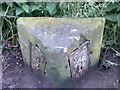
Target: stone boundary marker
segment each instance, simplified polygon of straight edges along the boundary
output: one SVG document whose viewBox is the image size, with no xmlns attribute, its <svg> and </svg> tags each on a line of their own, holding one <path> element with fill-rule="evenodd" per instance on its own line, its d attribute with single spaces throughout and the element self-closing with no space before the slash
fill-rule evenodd
<svg viewBox="0 0 120 90">
<path fill-rule="evenodd" d="M 40 70 L 48 77 L 55 81 L 55 82 L 60 84 L 62 83 L 69 78 L 77 78 L 84 74 L 89 68 L 90 67 L 98 63 L 100 54 L 100 49 L 102 44 L 103 32 L 104 28 L 105 20 L 104 18 L 76 18 L 78 19 L 70 18 L 62 18 L 42 17 L 22 17 L 17 20 L 17 25 L 19 37 L 19 42 L 21 47 L 23 59 L 30 67 Z"/>
</svg>

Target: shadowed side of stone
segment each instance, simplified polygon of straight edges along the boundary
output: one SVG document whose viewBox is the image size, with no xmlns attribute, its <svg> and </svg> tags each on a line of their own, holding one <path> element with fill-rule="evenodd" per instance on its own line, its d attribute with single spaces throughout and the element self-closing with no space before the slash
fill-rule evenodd
<svg viewBox="0 0 120 90">
<path fill-rule="evenodd" d="M 89 64 L 88 61 L 93 65 L 97 63 L 99 59 L 100 49 L 101 48 L 103 32 L 105 20 L 102 18 L 87 18 L 89 19 L 84 18 L 80 19 L 66 18 L 60 18 L 40 17 L 36 17 L 26 18 L 22 17 L 24 18 L 19 18 L 17 21 L 18 32 L 19 36 L 19 40 L 22 51 L 23 58 L 25 62 L 29 64 L 34 64 L 29 60 L 33 60 L 32 62 L 37 62 L 35 61 L 39 59 L 35 59 L 43 53 L 44 55 L 44 62 L 43 59 L 41 59 L 43 63 L 44 65 L 42 67 L 46 76 L 54 80 L 55 82 L 60 83 L 72 76 L 71 68 L 73 68 L 70 61 L 69 60 L 69 55 L 77 49 L 78 55 L 75 52 L 74 58 L 72 59 L 75 66 L 75 70 L 77 69 L 78 73 L 80 73 L 84 70 L 83 68 L 85 67 L 86 63 Z M 40 51 L 41 52 L 30 54 L 32 53 L 34 49 L 30 50 L 30 44 L 31 42 L 33 46 L 37 47 Z M 84 49 L 78 49 L 78 47 L 87 41 L 89 41 L 89 47 L 81 47 Z M 39 65 L 42 65 L 41 62 L 41 61 L 38 61 Z M 83 53 L 78 53 L 80 52 L 85 52 Z M 90 55 L 86 54 L 87 53 L 91 54 Z M 90 52 L 92 52 L 92 54 L 89 53 Z"/>
</svg>

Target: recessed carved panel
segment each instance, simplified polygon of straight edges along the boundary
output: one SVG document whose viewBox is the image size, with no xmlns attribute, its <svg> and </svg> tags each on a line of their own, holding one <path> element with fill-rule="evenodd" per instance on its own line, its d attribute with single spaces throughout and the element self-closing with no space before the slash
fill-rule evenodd
<svg viewBox="0 0 120 90">
<path fill-rule="evenodd" d="M 69 55 L 69 59 L 71 71 L 72 78 L 76 78 L 84 74 L 85 72 L 89 67 L 90 62 L 89 55 L 89 41 L 87 41 L 83 42 L 82 44 L 80 44 L 78 48 L 77 48 Z"/>
<path fill-rule="evenodd" d="M 45 67 L 46 61 L 45 60 L 45 56 L 40 50 L 37 46 L 33 45 L 32 46 L 31 53 L 32 57 L 31 55 L 32 60 L 31 58 L 31 62 L 32 66 L 31 64 L 32 67 L 38 69 L 36 70 L 41 70 L 43 73 L 45 71 Z"/>
</svg>

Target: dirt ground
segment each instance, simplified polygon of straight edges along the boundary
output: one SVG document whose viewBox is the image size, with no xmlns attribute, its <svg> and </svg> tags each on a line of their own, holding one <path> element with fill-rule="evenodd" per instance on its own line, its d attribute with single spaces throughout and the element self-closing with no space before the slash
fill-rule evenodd
<svg viewBox="0 0 120 90">
<path fill-rule="evenodd" d="M 11 50 L 5 50 L 3 51 L 4 59 L 5 59 L 3 63 L 2 64 L 3 68 L 2 83 L 2 87 L 5 88 L 61 88 L 59 87 L 66 88 L 118 88 L 118 82 L 119 84 L 118 75 L 118 67 L 112 67 L 108 69 L 104 69 L 100 70 L 99 69 L 98 67 L 90 70 L 90 71 L 86 73 L 81 77 L 75 80 L 69 80 L 62 85 L 57 85 L 51 80 L 46 77 L 39 71 L 31 69 L 31 68 L 22 61 L 21 53 L 19 48 L 14 48 Z M 118 58 L 112 53 L 108 53 L 104 55 L 106 59 L 111 61 L 116 62 L 118 61 Z"/>
</svg>

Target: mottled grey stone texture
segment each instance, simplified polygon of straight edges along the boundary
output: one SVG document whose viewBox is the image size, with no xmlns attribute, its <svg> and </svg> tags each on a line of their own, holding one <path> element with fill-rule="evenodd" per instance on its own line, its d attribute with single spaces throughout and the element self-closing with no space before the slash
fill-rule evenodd
<svg viewBox="0 0 120 90">
<path fill-rule="evenodd" d="M 70 77 L 71 77 L 71 69 L 69 59 L 69 55 L 77 49 L 81 43 L 84 43 L 85 41 L 89 41 L 89 46 L 90 47 L 86 48 L 90 50 L 86 52 L 91 52 L 93 53 L 88 55 L 88 56 L 91 64 L 91 66 L 97 63 L 99 59 L 100 54 L 100 50 L 102 42 L 104 26 L 105 20 L 102 18 L 76 18 L 78 19 L 70 18 L 60 18 L 42 17 L 22 17 L 17 20 L 17 25 L 19 37 L 19 41 L 21 46 L 23 58 L 25 62 L 29 64 L 32 64 L 32 67 L 36 67 L 35 64 L 33 66 L 33 61 L 34 63 L 36 62 L 40 64 L 36 66 L 39 66 L 45 74 L 48 77 L 52 79 L 56 82 L 58 83 L 62 83 L 62 82 Z M 32 49 L 31 51 L 35 53 L 32 53 L 32 55 L 30 51 L 30 42 L 32 45 L 32 47 L 36 47 L 38 49 Z M 45 57 L 42 60 L 40 56 Z M 30 58 L 30 53 L 32 56 Z M 32 60 L 32 62 L 30 63 L 30 60 Z M 38 60 L 39 61 L 36 61 L 34 60 Z M 44 65 L 41 64 L 43 63 Z"/>
</svg>

